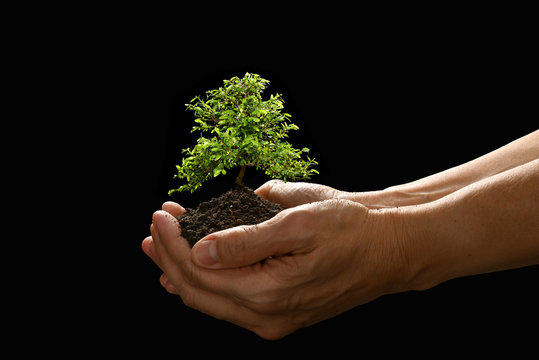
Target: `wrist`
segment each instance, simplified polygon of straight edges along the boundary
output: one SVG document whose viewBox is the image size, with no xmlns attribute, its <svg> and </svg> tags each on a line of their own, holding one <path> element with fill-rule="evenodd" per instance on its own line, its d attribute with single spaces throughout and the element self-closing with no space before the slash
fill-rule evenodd
<svg viewBox="0 0 539 360">
<path fill-rule="evenodd" d="M 451 242 L 445 241 L 438 228 L 440 224 L 439 219 L 439 213 L 432 206 L 428 205 L 411 206 L 374 210 L 385 214 L 389 221 L 388 226 L 392 228 L 393 236 L 391 240 L 393 242 L 392 247 L 399 250 L 399 260 L 394 262 L 399 268 L 393 270 L 400 275 L 394 293 L 412 290 L 426 290 L 455 277 L 454 270 L 457 264 L 457 259 L 454 249 L 450 246 Z"/>
<path fill-rule="evenodd" d="M 368 222 L 362 225 L 368 233 L 367 239 L 371 239 L 373 248 L 374 259 L 381 260 L 377 273 L 383 276 L 377 280 L 383 294 L 398 293 L 413 290 L 423 290 L 434 286 L 438 283 L 431 266 L 427 249 L 423 248 L 424 236 L 421 232 L 421 227 L 417 227 L 422 220 L 421 216 L 416 216 L 414 207 L 368 209 Z"/>
<path fill-rule="evenodd" d="M 349 200 L 360 203 L 370 209 L 377 209 L 382 208 L 393 207 L 396 205 L 392 205 L 391 196 L 383 190 L 379 191 L 353 192 L 340 191 L 337 198 L 342 199 Z"/>
<path fill-rule="evenodd" d="M 394 188 L 388 188 L 383 190 L 363 192 L 345 192 L 341 191 L 338 198 L 350 200 L 361 203 L 371 209 L 390 208 L 421 204 L 426 203 L 433 200 L 428 192 L 413 192 L 402 190 L 396 187 Z"/>
</svg>

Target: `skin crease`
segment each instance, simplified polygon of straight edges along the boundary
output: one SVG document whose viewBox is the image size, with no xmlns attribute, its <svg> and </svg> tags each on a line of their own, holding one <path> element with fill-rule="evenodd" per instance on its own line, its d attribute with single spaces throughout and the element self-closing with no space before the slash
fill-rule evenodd
<svg viewBox="0 0 539 360">
<path fill-rule="evenodd" d="M 175 217 L 186 211 L 178 204 L 168 201 L 153 216 L 150 236 L 143 240 L 142 249 L 164 272 L 160 279 L 162 285 L 169 292 L 180 296 L 185 304 L 217 318 L 226 320 L 248 329 L 267 339 L 278 339 L 298 329 L 318 322 L 375 299 L 379 296 L 409 290 L 427 289 L 451 278 L 529 265 L 539 263 L 539 201 L 539 130 L 470 162 L 414 182 L 375 192 L 343 192 L 324 185 L 270 181 L 255 191 L 262 197 L 281 204 L 287 209 L 268 221 L 257 225 L 236 227 L 205 236 L 191 249 L 183 237 Z"/>
</svg>

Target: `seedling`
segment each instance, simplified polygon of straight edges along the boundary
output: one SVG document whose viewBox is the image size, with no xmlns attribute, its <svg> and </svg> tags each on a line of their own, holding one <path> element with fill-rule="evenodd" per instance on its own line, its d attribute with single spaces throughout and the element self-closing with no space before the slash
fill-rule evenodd
<svg viewBox="0 0 539 360">
<path fill-rule="evenodd" d="M 224 81 L 222 87 L 207 91 L 205 99 L 197 96 L 186 105 L 187 109 L 194 112 L 196 124 L 190 132 L 201 132 L 195 147 L 183 149 L 184 156 L 181 165 L 177 165 L 177 174 L 173 177 L 187 180 L 186 184 L 169 191 L 169 195 L 177 191 L 188 191 L 193 192 L 201 187 L 206 180 L 227 173 L 229 170 L 240 167 L 235 182 L 238 187 L 243 187 L 243 178 L 247 167 L 263 170 L 269 177 L 292 181 L 309 179 L 312 174 L 319 174 L 312 166 L 317 164 L 316 160 L 301 156 L 310 152 L 308 148 L 296 149 L 285 140 L 290 130 L 298 130 L 298 126 L 290 122 L 291 115 L 282 112 L 284 102 L 280 94 L 271 95 L 269 99 L 263 101 L 261 95 L 269 82 L 256 74 L 246 73 L 242 79 L 235 77 Z"/>
</svg>

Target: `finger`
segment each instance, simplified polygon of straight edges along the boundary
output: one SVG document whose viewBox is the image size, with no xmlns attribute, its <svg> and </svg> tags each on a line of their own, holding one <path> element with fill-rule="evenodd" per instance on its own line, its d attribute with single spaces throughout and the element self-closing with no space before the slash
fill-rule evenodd
<svg viewBox="0 0 539 360">
<path fill-rule="evenodd" d="M 160 283 L 169 293 L 177 295 L 180 295 L 180 292 L 168 278 L 166 275 L 166 274 L 163 273 L 160 278 Z"/>
<path fill-rule="evenodd" d="M 145 238 L 142 244 L 142 248 L 146 255 L 150 257 L 158 267 L 162 268 L 155 252 L 155 245 L 152 237 L 150 236 Z M 179 293 L 175 286 L 168 280 L 167 275 L 163 273 L 160 278 L 160 282 L 163 287 L 170 293 L 174 294 L 179 295 Z"/>
<path fill-rule="evenodd" d="M 148 256 L 161 268 L 157 255 L 155 251 L 155 244 L 151 236 L 149 236 L 143 240 L 141 246 L 144 253 Z M 162 209 L 170 214 L 175 217 L 177 217 L 185 213 L 185 209 L 178 204 L 174 202 L 169 201 L 162 204 Z"/>
<path fill-rule="evenodd" d="M 230 299 L 215 292 L 206 290 L 193 286 L 182 277 L 180 268 L 175 268 L 171 259 L 167 252 L 165 251 L 161 240 L 163 237 L 159 235 L 157 228 L 152 228 L 153 237 L 155 241 L 156 250 L 160 255 L 163 260 L 165 271 L 160 278 L 160 284 L 170 293 L 175 294 L 180 296 L 185 305 L 198 310 L 219 319 L 223 319 L 247 328 L 250 326 L 245 318 L 253 318 L 252 314 L 248 315 L 248 310 Z M 166 273 L 170 273 L 170 279 Z"/>
<path fill-rule="evenodd" d="M 153 253 L 158 265 L 165 274 L 171 279 L 173 284 L 181 284 L 181 266 L 182 258 L 189 258 L 188 252 L 185 254 L 186 249 L 180 245 L 183 243 L 188 246 L 187 241 L 180 236 L 181 230 L 176 219 L 170 214 L 164 211 L 156 211 L 152 218 L 152 224 L 150 228 L 153 242 Z"/>
<path fill-rule="evenodd" d="M 157 211 L 153 214 L 152 221 L 152 227 L 154 227 L 154 231 L 152 235 L 155 245 L 157 257 L 162 260 L 160 255 L 165 251 L 172 261 L 176 263 L 180 263 L 190 258 L 190 248 L 187 240 L 181 237 L 181 228 L 176 218 L 166 211 Z M 162 251 L 159 251 L 160 247 Z"/>
<path fill-rule="evenodd" d="M 288 208 L 308 203 L 330 199 L 338 197 L 338 191 L 328 186 L 302 182 L 284 182 L 280 180 L 272 180 L 267 182 L 255 191 L 256 194 L 268 200 L 282 205 L 283 207 Z"/>
<path fill-rule="evenodd" d="M 141 245 L 144 252 L 148 256 L 159 266 L 159 260 L 157 257 L 155 250 L 155 245 L 151 235 L 143 240 Z M 185 213 L 185 209 L 177 203 L 169 201 L 170 202 L 165 202 L 162 206 L 163 211 L 165 211 L 172 215 L 172 216 L 177 217 Z M 181 227 L 180 230 L 181 232 Z"/>
<path fill-rule="evenodd" d="M 186 240 L 180 237 L 176 219 L 164 211 L 157 211 L 153 217 L 154 222 L 151 227 L 155 258 L 157 262 L 169 281 L 173 284 L 177 292 L 181 293 L 186 286 L 194 287 L 235 299 L 248 299 L 252 293 L 262 293 L 264 288 L 276 286 L 275 281 L 266 271 L 261 271 L 260 267 L 248 267 L 236 268 L 218 271 L 206 269 L 196 265 L 191 261 L 191 250 Z M 161 283 L 169 292 L 173 289 L 165 283 Z"/>
<path fill-rule="evenodd" d="M 210 234 L 196 243 L 192 250 L 191 257 L 193 262 L 199 266 L 212 269 L 236 268 L 251 265 L 273 256 L 288 254 L 295 251 L 296 241 L 302 238 L 294 233 L 298 230 L 290 227 L 294 217 L 289 211 L 285 210 L 273 218 L 258 225 L 240 226 Z"/>
<path fill-rule="evenodd" d="M 160 281 L 161 285 L 163 285 L 167 291 L 180 294 L 182 290 L 186 285 L 185 281 L 182 278 L 182 270 L 180 264 L 176 262 L 168 252 L 164 243 L 165 242 L 170 230 L 161 230 L 167 228 L 167 223 L 162 223 L 157 226 L 156 218 L 160 217 L 154 214 L 153 219 L 153 223 L 150 228 L 154 247 L 154 256 L 156 259 L 159 266 L 164 273 L 166 277 L 161 276 Z M 176 241 L 181 241 L 179 234 L 179 230 L 176 230 L 176 234 L 175 237 Z M 169 217 L 173 217 L 171 215 L 161 210 L 161 214 L 165 214 Z M 167 278 L 167 282 L 163 281 Z"/>
<path fill-rule="evenodd" d="M 157 257 L 155 253 L 155 247 L 154 242 L 151 236 L 147 236 L 143 241 L 141 245 L 143 251 L 147 256 L 151 258 L 151 260 L 159 266 Z"/>
<path fill-rule="evenodd" d="M 169 292 L 179 295 L 186 306 L 190 307 L 218 319 L 228 321 L 256 333 L 261 336 L 267 338 L 277 338 L 271 335 L 276 332 L 271 328 L 278 328 L 272 324 L 275 323 L 275 316 L 262 314 L 238 303 L 231 297 L 223 296 L 210 291 L 196 288 L 188 285 L 182 288 L 182 292 L 175 292 L 176 289 L 165 276 L 161 277 L 162 284 Z M 293 329 L 288 330 L 290 333 Z"/>
<path fill-rule="evenodd" d="M 185 244 L 185 250 L 182 245 L 177 246 L 179 237 L 178 232 L 174 228 L 175 223 L 168 218 L 172 215 L 161 211 L 155 213 L 153 218 L 154 222 L 151 228 L 152 236 L 155 247 L 155 253 L 161 264 L 165 274 L 160 277 L 161 284 L 167 291 L 179 295 L 186 305 L 220 319 L 229 321 L 252 330 L 265 322 L 259 321 L 256 312 L 243 305 L 237 296 L 247 291 L 252 291 L 256 292 L 255 287 L 271 283 L 272 279 L 263 272 L 258 271 L 254 268 L 250 268 L 216 271 L 199 268 L 190 262 L 190 257 L 182 251 L 189 250 L 189 245 Z M 266 276 L 265 280 L 261 280 L 259 275 Z M 173 255 L 174 251 L 179 252 Z"/>
<path fill-rule="evenodd" d="M 184 214 L 186 210 L 180 205 L 177 203 L 170 201 L 168 201 L 162 204 L 162 210 L 167 212 L 172 215 L 172 216 L 177 217 Z"/>
<path fill-rule="evenodd" d="M 272 202 L 280 204 L 285 207 L 290 207 L 291 200 L 284 196 L 286 185 L 282 180 L 275 179 L 267 182 L 254 191 L 255 193 L 261 197 Z M 287 184 L 290 185 L 290 183 Z"/>
<path fill-rule="evenodd" d="M 244 282 L 238 281 L 238 273 L 230 274 L 232 273 L 210 271 L 197 266 L 191 261 L 191 248 L 185 239 L 180 237 L 180 231 L 177 220 L 168 213 L 163 211 L 156 211 L 153 216 L 153 223 L 151 228 L 155 251 L 156 258 L 161 268 L 168 278 L 180 293 L 186 284 L 211 291 L 234 296 L 241 292 L 241 284 Z M 249 285 L 256 282 L 250 281 Z"/>
<path fill-rule="evenodd" d="M 182 297 L 182 301 L 188 306 L 204 313 L 218 319 L 227 321 L 249 330 L 266 339 L 278 339 L 300 327 L 291 322 L 285 315 L 275 314 L 266 314 L 251 310 L 251 309 L 233 301 L 229 298 L 225 297 L 201 290 L 195 289 L 193 293 Z"/>
</svg>

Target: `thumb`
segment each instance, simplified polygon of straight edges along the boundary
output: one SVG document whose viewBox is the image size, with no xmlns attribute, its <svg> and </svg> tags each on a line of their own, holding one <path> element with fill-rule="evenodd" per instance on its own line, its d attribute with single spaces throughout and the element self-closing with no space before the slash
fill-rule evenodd
<svg viewBox="0 0 539 360">
<path fill-rule="evenodd" d="M 280 180 L 270 180 L 257 189 L 255 193 L 267 200 L 280 204 L 285 208 L 289 208 L 304 204 L 330 199 L 337 198 L 339 197 L 340 192 L 337 190 L 328 186 L 317 184 L 302 182 L 284 182 Z"/>
<path fill-rule="evenodd" d="M 206 268 L 217 269 L 234 268 L 251 265 L 266 259 L 271 256 L 288 253 L 290 251 L 285 247 L 290 245 L 285 242 L 282 237 L 275 236 L 279 231 L 281 225 L 279 221 L 272 221 L 270 220 L 257 225 L 240 226 L 217 232 L 209 235 L 197 242 L 193 247 L 191 255 L 193 263 Z"/>
<path fill-rule="evenodd" d="M 303 193 L 302 189 L 305 183 L 285 182 L 281 180 L 274 179 L 267 182 L 254 191 L 255 193 L 266 200 L 279 204 L 286 208 L 293 207 L 305 203 L 302 201 Z"/>
</svg>

